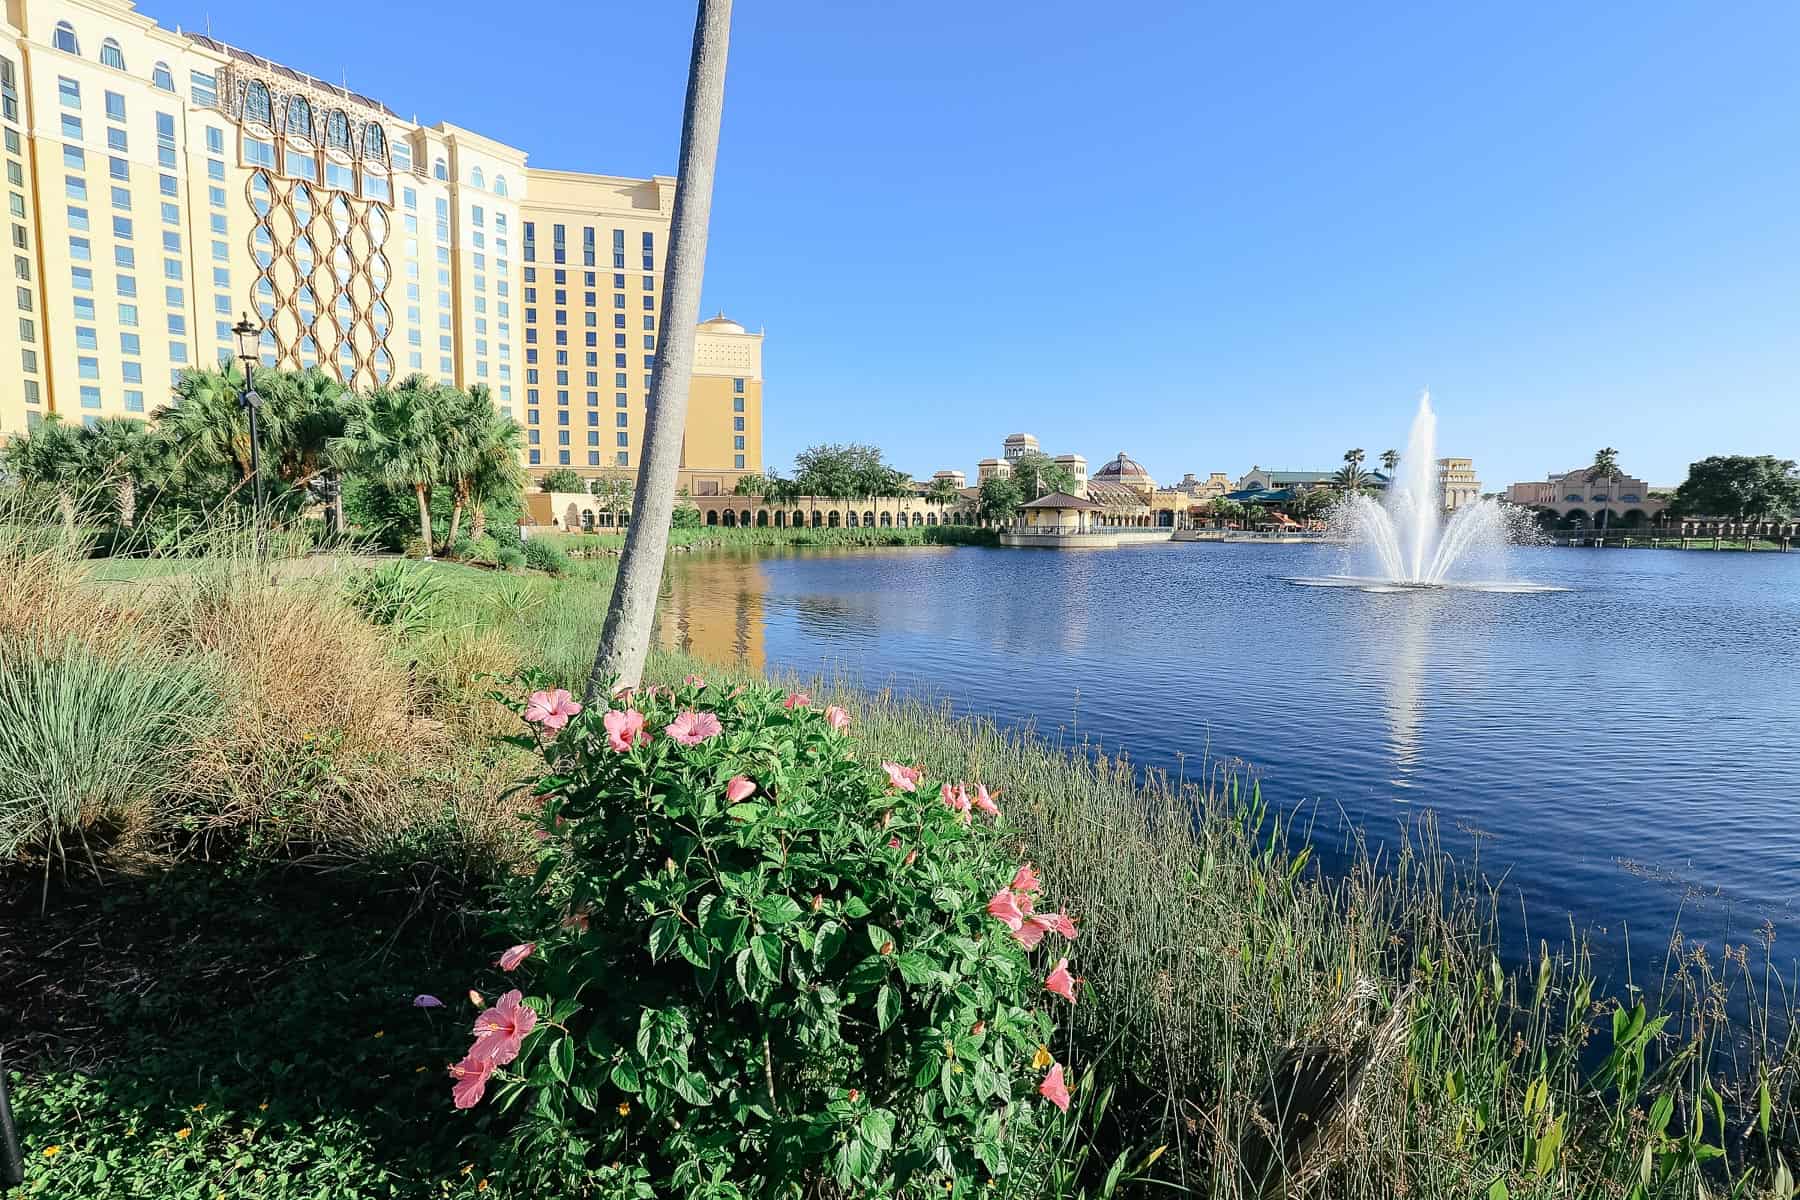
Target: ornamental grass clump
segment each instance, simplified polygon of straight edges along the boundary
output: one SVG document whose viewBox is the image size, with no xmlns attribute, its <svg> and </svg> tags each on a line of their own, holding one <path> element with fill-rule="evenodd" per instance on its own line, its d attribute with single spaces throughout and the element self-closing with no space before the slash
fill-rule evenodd
<svg viewBox="0 0 1800 1200">
<path fill-rule="evenodd" d="M 519 1173 L 598 1187 L 622 1170 L 666 1196 L 1035 1195 L 1066 1143 L 1065 1114 L 1079 1080 L 1056 1053 L 1081 986 L 1069 963 L 1076 922 L 1050 906 L 985 786 L 927 779 L 924 771 L 894 762 L 877 771 L 856 761 L 847 715 L 768 688 L 719 690 L 692 676 L 679 687 L 620 692 L 606 707 L 583 707 L 562 690 L 534 693 L 522 713 L 549 767 L 541 779 L 540 866 L 507 915 L 515 944 L 497 964 L 522 981 L 503 1019 L 483 1009 L 467 1056 L 452 1070 L 455 1105 L 520 1111 L 511 1139 Z"/>
</svg>

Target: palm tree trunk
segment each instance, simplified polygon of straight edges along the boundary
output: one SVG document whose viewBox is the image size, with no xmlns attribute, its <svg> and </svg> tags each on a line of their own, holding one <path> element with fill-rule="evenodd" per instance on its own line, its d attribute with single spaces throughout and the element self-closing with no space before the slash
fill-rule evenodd
<svg viewBox="0 0 1800 1200">
<path fill-rule="evenodd" d="M 414 488 L 419 510 L 420 526 L 420 536 L 428 558 L 432 553 L 432 530 L 427 487 L 423 484 L 415 484 Z"/>
<path fill-rule="evenodd" d="M 457 540 L 461 517 L 465 502 L 460 496 L 454 502 L 446 539 L 446 548 L 453 548 Z"/>
<path fill-rule="evenodd" d="M 341 537 L 345 532 L 345 524 L 343 502 L 343 477 L 341 472 L 335 474 L 334 478 L 332 508 L 334 516 L 333 530 L 335 534 Z"/>
<path fill-rule="evenodd" d="M 685 103 L 677 182 L 666 261 L 662 311 L 663 334 L 658 340 L 645 439 L 635 492 L 639 502 L 627 536 L 586 696 L 589 704 L 607 680 L 635 687 L 641 681 L 667 549 L 680 463 L 722 111 L 732 0 L 699 0 Z"/>
<path fill-rule="evenodd" d="M 77 518 L 75 502 L 71 493 L 66 488 L 58 488 L 57 493 L 58 505 L 66 532 L 73 536 L 77 526 Z"/>
<path fill-rule="evenodd" d="M 472 507 L 472 516 L 471 535 L 473 539 L 478 540 L 486 535 L 486 514 L 484 505 L 477 503 Z"/>
<path fill-rule="evenodd" d="M 118 512 L 118 519 L 121 526 L 128 529 L 133 526 L 135 518 L 135 483 L 128 475 L 121 478 L 115 485 L 115 501 Z"/>
</svg>

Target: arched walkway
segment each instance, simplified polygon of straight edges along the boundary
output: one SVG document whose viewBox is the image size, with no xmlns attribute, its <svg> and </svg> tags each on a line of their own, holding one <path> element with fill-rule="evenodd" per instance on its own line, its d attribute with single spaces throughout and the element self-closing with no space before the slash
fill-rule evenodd
<svg viewBox="0 0 1800 1200">
<path fill-rule="evenodd" d="M 719 518 L 716 510 L 708 510 L 706 514 L 705 522 L 707 526 L 712 527 L 719 525 Z"/>
<path fill-rule="evenodd" d="M 759 509 L 756 513 L 756 526 L 759 528 L 766 527 L 769 522 L 769 515 L 768 511 Z"/>
<path fill-rule="evenodd" d="M 892 522 L 890 514 L 884 511 L 880 514 L 879 521 L 881 528 L 892 528 Z"/>
<path fill-rule="evenodd" d="M 737 523 L 737 517 L 735 512 L 731 510 L 726 510 L 723 515 L 723 525 L 726 527 L 735 527 Z"/>
<path fill-rule="evenodd" d="M 828 527 L 837 529 L 840 525 L 840 515 L 835 509 L 828 514 L 827 523 Z"/>
</svg>

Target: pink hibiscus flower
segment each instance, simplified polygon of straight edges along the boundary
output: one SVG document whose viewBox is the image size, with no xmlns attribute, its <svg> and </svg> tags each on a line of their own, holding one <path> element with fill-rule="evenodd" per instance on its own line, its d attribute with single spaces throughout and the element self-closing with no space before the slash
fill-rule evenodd
<svg viewBox="0 0 1800 1200">
<path fill-rule="evenodd" d="M 524 718 L 529 723 L 540 724 L 545 728 L 553 731 L 561 729 L 568 724 L 568 720 L 582 711 L 583 706 L 574 700 L 567 690 L 559 688 L 552 691 L 540 691 L 532 693 L 528 700 Z"/>
<path fill-rule="evenodd" d="M 728 782 L 726 790 L 727 801 L 735 804 L 745 799 L 754 793 L 756 789 L 756 784 L 746 776 L 738 775 L 731 778 Z"/>
<path fill-rule="evenodd" d="M 826 708 L 825 717 L 828 726 L 834 730 L 844 730 L 850 723 L 850 718 L 847 712 L 841 707 L 834 705 Z"/>
<path fill-rule="evenodd" d="M 964 786 L 960 784 L 953 786 L 947 783 L 942 785 L 941 796 L 943 803 L 953 811 L 957 812 L 964 821 L 968 820 L 971 812 L 972 801 Z"/>
<path fill-rule="evenodd" d="M 1059 1063 L 1052 1066 L 1038 1089 L 1043 1096 L 1062 1111 L 1067 1113 L 1070 1102 L 1070 1094 L 1064 1080 L 1063 1068 Z"/>
<path fill-rule="evenodd" d="M 1019 907 L 1017 895 L 1007 888 L 1002 888 L 990 900 L 987 906 L 988 914 L 1001 922 L 1010 930 L 1019 932 L 1027 914 Z"/>
<path fill-rule="evenodd" d="M 531 955 L 535 948 L 535 943 L 529 942 L 515 945 L 507 949 L 496 962 L 502 969 L 510 972 Z"/>
<path fill-rule="evenodd" d="M 783 706 L 788 709 L 807 708 L 812 704 L 811 698 L 807 693 L 795 692 L 787 695 L 783 702 Z"/>
<path fill-rule="evenodd" d="M 1024 919 L 1020 927 L 1011 931 L 1011 936 L 1027 951 L 1034 950 L 1042 940 L 1046 932 L 1044 926 L 1038 923 L 1035 917 Z"/>
<path fill-rule="evenodd" d="M 453 1102 L 456 1109 L 470 1109 L 483 1099 L 486 1084 L 496 1065 L 473 1049 L 463 1060 L 449 1068 L 449 1073 L 456 1082 L 453 1087 Z"/>
<path fill-rule="evenodd" d="M 1072 1004 L 1076 1003 L 1076 996 L 1074 990 L 1074 978 L 1069 974 L 1067 958 L 1059 960 L 1047 979 L 1045 985 L 1046 990 L 1067 1000 Z"/>
<path fill-rule="evenodd" d="M 710 713 L 698 713 L 692 710 L 683 710 L 664 730 L 674 741 L 687 746 L 697 745 L 721 733 L 722 728 L 716 716 Z"/>
<path fill-rule="evenodd" d="M 1036 913 L 1029 919 L 1046 933 L 1053 932 L 1073 942 L 1078 936 L 1078 930 L 1073 920 L 1061 911 L 1053 913 Z"/>
<path fill-rule="evenodd" d="M 1016 873 L 1010 886 L 1016 891 L 1035 893 L 1041 890 L 1041 881 L 1031 865 L 1028 863 L 1021 866 Z"/>
<path fill-rule="evenodd" d="M 517 1057 L 524 1038 L 534 1029 L 537 1019 L 535 1011 L 522 1003 L 522 993 L 515 989 L 504 994 L 493 1007 L 485 1010 L 476 1019 L 474 1025 L 475 1043 L 470 1052 L 470 1058 L 481 1057 L 498 1066 L 505 1065 Z"/>
<path fill-rule="evenodd" d="M 648 743 L 651 739 L 650 733 L 645 729 L 645 715 L 634 709 L 608 711 L 603 718 L 603 724 L 607 732 L 609 746 L 612 750 L 622 753 L 629 751 L 634 745 Z"/>
<path fill-rule="evenodd" d="M 693 687 L 699 689 L 704 689 L 706 686 L 706 681 L 701 677 L 696 674 L 689 674 L 684 677 L 683 681 L 685 686 Z"/>
<path fill-rule="evenodd" d="M 887 848 L 896 850 L 901 848 L 902 844 L 898 836 L 891 836 Z"/>
<path fill-rule="evenodd" d="M 978 785 L 973 801 L 974 807 L 984 813 L 997 819 L 1000 817 L 1000 811 L 994 801 L 993 797 L 996 793 L 990 794 L 984 785 Z"/>
<path fill-rule="evenodd" d="M 882 762 L 882 768 L 887 774 L 890 787 L 895 790 L 910 793 L 916 792 L 918 783 L 923 774 L 918 767 L 907 767 L 895 762 Z"/>
</svg>

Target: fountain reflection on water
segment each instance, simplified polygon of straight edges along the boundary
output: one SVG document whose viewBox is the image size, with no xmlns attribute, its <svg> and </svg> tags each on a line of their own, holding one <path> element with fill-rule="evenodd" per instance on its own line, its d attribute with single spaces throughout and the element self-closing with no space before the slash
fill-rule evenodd
<svg viewBox="0 0 1800 1200">
<path fill-rule="evenodd" d="M 1355 587 L 1366 591 L 1387 592 L 1415 588 L 1455 588 L 1502 592 L 1536 592 L 1561 590 L 1507 578 L 1506 550 L 1523 532 L 1516 515 L 1495 499 L 1480 499 L 1457 508 L 1445 521 L 1436 450 L 1436 418 L 1428 391 L 1422 393 L 1403 456 L 1381 502 L 1365 495 L 1350 495 L 1333 507 L 1330 523 L 1333 538 L 1349 548 L 1351 569 L 1337 576 L 1298 578 L 1291 582 L 1313 586 Z"/>
</svg>

